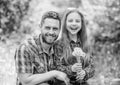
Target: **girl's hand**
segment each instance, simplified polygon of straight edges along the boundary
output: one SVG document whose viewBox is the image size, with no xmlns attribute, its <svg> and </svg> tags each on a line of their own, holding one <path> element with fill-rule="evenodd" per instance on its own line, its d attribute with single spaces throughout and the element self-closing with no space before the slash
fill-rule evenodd
<svg viewBox="0 0 120 85">
<path fill-rule="evenodd" d="M 83 70 L 79 71 L 81 72 L 77 72 L 77 78 L 76 76 L 77 81 L 82 80 L 83 80 L 86 74 L 87 73 Z"/>
<path fill-rule="evenodd" d="M 71 70 L 74 72 L 78 72 L 82 70 L 82 64 L 80 63 L 74 63 L 76 64 L 72 65 Z"/>
<path fill-rule="evenodd" d="M 75 47 L 73 52 L 72 55 L 78 57 L 83 56 L 81 57 L 85 57 L 86 53 L 85 55 L 85 51 L 84 53 L 83 50 L 81 48 L 77 47 Z"/>
</svg>

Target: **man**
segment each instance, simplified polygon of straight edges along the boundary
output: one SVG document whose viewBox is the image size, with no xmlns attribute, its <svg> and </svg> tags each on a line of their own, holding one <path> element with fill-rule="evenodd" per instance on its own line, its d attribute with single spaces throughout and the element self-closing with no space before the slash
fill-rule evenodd
<svg viewBox="0 0 120 85">
<path fill-rule="evenodd" d="M 63 81 L 67 84 L 68 84 L 69 80 L 67 77 L 67 75 L 65 73 L 55 70 L 57 65 L 56 64 L 57 56 L 55 56 L 54 47 L 54 43 L 58 37 L 60 31 L 61 21 L 59 16 L 58 13 L 52 11 L 48 11 L 50 12 L 45 13 L 42 18 L 40 28 L 41 26 L 41 34 L 37 37 L 28 40 L 27 43 L 22 44 L 17 50 L 15 54 L 16 67 L 18 76 L 18 80 L 21 84 L 22 85 L 52 85 L 54 84 L 54 80 L 57 79 Z"/>
</svg>

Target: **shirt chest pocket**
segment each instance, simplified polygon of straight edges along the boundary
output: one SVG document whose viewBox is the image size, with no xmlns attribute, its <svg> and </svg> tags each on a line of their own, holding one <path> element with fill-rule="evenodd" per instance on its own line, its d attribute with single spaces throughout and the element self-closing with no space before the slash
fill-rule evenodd
<svg viewBox="0 0 120 85">
<path fill-rule="evenodd" d="M 40 59 L 41 56 L 35 56 L 33 60 L 33 73 L 44 73 L 45 71 L 45 67 L 43 59 Z"/>
</svg>

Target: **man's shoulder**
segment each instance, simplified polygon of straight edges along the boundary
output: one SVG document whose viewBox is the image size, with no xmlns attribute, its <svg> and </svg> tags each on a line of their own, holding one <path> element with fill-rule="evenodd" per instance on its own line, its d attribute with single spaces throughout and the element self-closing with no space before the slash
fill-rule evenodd
<svg viewBox="0 0 120 85">
<path fill-rule="evenodd" d="M 62 40 L 62 39 L 58 40 L 54 43 L 55 48 L 56 47 L 65 47 L 65 44 Z"/>
<path fill-rule="evenodd" d="M 55 46 L 60 47 L 58 46 L 66 48 L 68 43 L 67 42 L 67 38 L 63 36 L 63 37 L 58 40 L 55 42 Z"/>
<path fill-rule="evenodd" d="M 30 37 L 23 41 L 18 48 L 20 50 L 24 50 L 22 49 L 23 47 L 25 51 L 25 48 L 27 51 L 29 47 L 30 50 L 31 48 L 34 49 L 32 48 L 37 48 L 37 44 L 38 42 L 39 36 L 33 36 L 31 37 Z"/>
<path fill-rule="evenodd" d="M 65 44 L 60 40 L 57 40 L 54 45 L 54 49 L 56 54 L 58 57 L 63 55 L 64 53 L 65 48 Z"/>
<path fill-rule="evenodd" d="M 37 43 L 38 37 L 36 36 L 32 36 L 34 37 L 28 38 L 19 45 L 16 49 L 15 55 L 23 55 L 25 53 L 29 53 L 33 55 L 34 53 L 38 53 L 38 48 Z"/>
<path fill-rule="evenodd" d="M 26 40 L 21 43 L 22 44 L 27 46 L 32 45 L 37 45 L 37 44 L 39 37 L 40 36 L 33 36 L 26 39 Z"/>
</svg>

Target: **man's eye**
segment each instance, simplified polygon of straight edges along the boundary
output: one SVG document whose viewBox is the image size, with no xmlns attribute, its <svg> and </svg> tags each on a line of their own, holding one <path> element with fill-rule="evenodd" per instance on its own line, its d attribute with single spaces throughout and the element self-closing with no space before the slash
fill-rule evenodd
<svg viewBox="0 0 120 85">
<path fill-rule="evenodd" d="M 44 28 L 48 30 L 51 28 L 47 26 Z"/>
<path fill-rule="evenodd" d="M 55 31 L 59 29 L 57 27 L 53 27 L 53 31 L 54 29 Z"/>
</svg>

